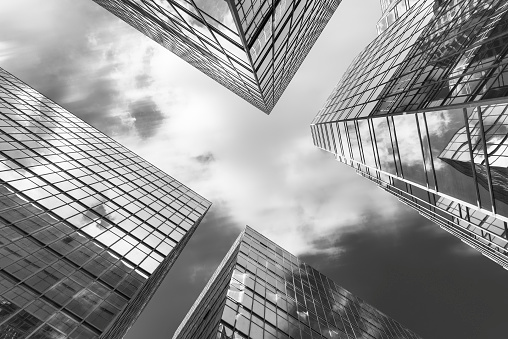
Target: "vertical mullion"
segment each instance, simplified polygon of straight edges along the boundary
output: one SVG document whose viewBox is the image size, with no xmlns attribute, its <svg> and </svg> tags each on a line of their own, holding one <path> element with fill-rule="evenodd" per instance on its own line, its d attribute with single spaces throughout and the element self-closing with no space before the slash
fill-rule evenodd
<svg viewBox="0 0 508 339">
<path fill-rule="evenodd" d="M 496 214 L 496 209 L 493 190 L 492 181 L 488 157 L 487 146 L 485 138 L 485 132 L 483 122 L 482 110 L 480 106 L 477 106 L 478 115 L 479 119 L 479 123 L 481 139 L 484 154 L 484 158 L 487 174 L 487 175 L 489 190 L 492 206 L 492 212 Z"/>
<path fill-rule="evenodd" d="M 467 114 L 467 110 L 465 107 L 463 110 L 463 115 L 464 119 L 467 138 L 468 142 L 468 146 L 471 164 L 475 189 L 477 197 L 477 205 L 480 209 L 481 207 L 481 201 L 477 178 L 473 152 L 472 150 L 471 137 L 469 129 L 469 122 Z"/>
<path fill-rule="evenodd" d="M 426 117 L 426 113 L 423 113 L 424 124 L 425 132 L 429 149 L 430 160 L 432 171 L 434 182 L 435 190 L 439 192 L 438 182 L 437 180 L 433 157 L 429 133 L 428 129 L 428 125 Z"/>
<path fill-rule="evenodd" d="M 422 155 L 424 171 L 425 175 L 426 187 L 429 188 L 429 183 L 428 176 L 426 168 L 427 168 L 426 161 L 425 153 L 424 151 L 422 139 L 419 122 L 418 118 L 418 114 L 414 114 L 415 118 L 418 135 L 420 146 L 420 150 Z"/>
</svg>

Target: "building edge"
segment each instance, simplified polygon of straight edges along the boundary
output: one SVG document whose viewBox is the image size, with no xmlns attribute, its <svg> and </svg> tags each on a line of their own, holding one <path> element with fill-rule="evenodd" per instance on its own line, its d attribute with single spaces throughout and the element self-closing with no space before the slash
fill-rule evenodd
<svg viewBox="0 0 508 339">
<path fill-rule="evenodd" d="M 148 279 L 144 286 L 140 288 L 129 304 L 118 317 L 116 321 L 109 325 L 98 339 L 121 339 L 133 325 L 153 297 L 155 293 L 162 283 L 179 256 L 210 208 L 211 204 L 185 236 L 177 245 L 170 254 L 156 269 Z"/>
<path fill-rule="evenodd" d="M 245 233 L 245 228 L 239 235 L 226 254 L 215 271 L 210 278 L 198 297 L 189 310 L 172 337 L 172 339 L 176 339 L 181 338 L 180 333 L 186 328 L 189 321 L 196 309 L 201 303 L 210 289 L 211 286 L 215 281 L 218 276 L 231 258 L 238 247 Z"/>
</svg>

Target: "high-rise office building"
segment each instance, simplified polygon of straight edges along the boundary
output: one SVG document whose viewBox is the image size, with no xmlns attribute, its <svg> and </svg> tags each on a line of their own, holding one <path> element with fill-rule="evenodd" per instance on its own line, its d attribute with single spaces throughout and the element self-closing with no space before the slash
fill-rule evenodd
<svg viewBox="0 0 508 339">
<path fill-rule="evenodd" d="M 146 305 L 174 262 L 210 206 L 208 201 L 28 86 L 4 70 L 0 70 L 0 338 L 63 339 L 121 338 Z"/>
<path fill-rule="evenodd" d="M 269 0 L 247 1 L 219 0 L 154 0 L 150 1 L 128 0 L 93 0 L 97 3 L 122 19 L 155 41 L 266 113 L 270 113 L 339 4 L 340 0 Z"/>
<path fill-rule="evenodd" d="M 405 328 L 399 323 L 353 295 L 333 281 L 251 228 L 247 226 L 237 239 L 175 333 L 172 339 L 206 339 L 210 338 L 227 339 L 308 339 L 313 338 L 342 339 L 421 338 L 413 332 Z"/>
<path fill-rule="evenodd" d="M 315 145 L 336 155 L 336 159 L 355 168 L 359 174 L 373 181 L 493 260 L 508 269 L 508 160 L 507 123 L 508 87 L 508 2 L 501 0 L 420 0 L 406 2 L 406 10 L 381 32 L 379 36 L 356 58 L 311 124 L 311 129 Z"/>
</svg>

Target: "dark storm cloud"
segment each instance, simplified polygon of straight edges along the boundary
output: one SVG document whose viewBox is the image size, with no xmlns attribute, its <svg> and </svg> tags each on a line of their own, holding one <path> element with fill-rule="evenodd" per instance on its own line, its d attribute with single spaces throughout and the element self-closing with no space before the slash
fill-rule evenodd
<svg viewBox="0 0 508 339">
<path fill-rule="evenodd" d="M 200 155 L 194 158 L 200 163 L 205 164 L 209 164 L 215 161 L 215 158 L 213 154 L 214 153 L 208 152 L 207 153 Z"/>
<path fill-rule="evenodd" d="M 148 306 L 137 321 L 137 325 L 128 332 L 124 339 L 135 339 L 144 337 L 155 339 L 170 338 L 180 323 L 235 240 L 240 232 L 239 228 L 234 226 L 229 216 L 219 209 L 213 206 L 191 238 L 165 280 Z M 164 328 L 161 332 L 161 323 Z"/>
<path fill-rule="evenodd" d="M 150 98 L 146 97 L 130 104 L 129 106 L 130 114 L 134 119 L 135 117 L 134 125 L 139 135 L 143 139 L 147 139 L 155 135 L 163 120 L 164 120 L 164 116 L 154 101 Z"/>
<path fill-rule="evenodd" d="M 389 222 L 383 222 L 378 218 L 373 216 L 367 217 L 363 226 L 347 228 L 334 245 L 341 250 L 340 254 L 332 257 L 325 255 L 304 256 L 302 259 L 356 295 L 425 338 L 441 339 L 458 338 L 496 338 L 503 331 L 504 313 L 500 311 L 508 308 L 508 301 L 503 297 L 508 283 L 508 274 L 499 266 L 471 249 L 467 245 L 412 211 L 407 211 Z M 324 240 L 321 245 L 326 247 L 333 246 L 328 241 Z"/>
</svg>

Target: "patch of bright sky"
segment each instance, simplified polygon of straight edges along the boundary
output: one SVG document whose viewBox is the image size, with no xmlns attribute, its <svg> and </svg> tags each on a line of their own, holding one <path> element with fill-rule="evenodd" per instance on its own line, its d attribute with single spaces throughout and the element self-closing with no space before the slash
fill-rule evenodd
<svg viewBox="0 0 508 339">
<path fill-rule="evenodd" d="M 338 251 L 322 245 L 322 240 L 340 237 L 340 228 L 364 222 L 364 216 L 374 210 L 387 219 L 397 211 L 397 201 L 372 184 L 312 145 L 309 124 L 351 61 L 376 35 L 375 26 L 380 13 L 378 0 L 370 0 L 360 7 L 357 0 L 344 0 L 270 116 L 266 115 L 177 57 L 143 36 L 90 1 L 49 0 L 48 5 L 32 0 L 22 0 L 19 6 L 0 6 L 0 28 L 23 30 L 33 54 L 45 50 L 39 63 L 71 85 L 59 102 L 79 116 L 81 112 L 72 108 L 77 99 L 94 102 L 94 85 L 97 80 L 105 81 L 115 95 L 110 98 L 111 104 L 87 117 L 100 129 L 110 131 L 118 141 L 213 202 L 213 208 L 232 218 L 239 229 L 248 224 L 295 254 Z M 152 138 L 143 139 L 136 131 L 128 104 L 144 97 L 150 97 L 165 117 Z M 20 13 L 27 8 L 34 12 L 47 5 L 44 21 L 56 21 L 64 13 L 75 20 L 61 23 L 41 33 L 36 20 L 26 27 L 20 21 L 5 23 L 3 16 L 23 17 Z M 23 57 L 12 47 L 0 51 L 0 55 L 13 55 L 3 63 L 5 68 L 29 83 L 37 74 L 33 64 L 22 62 Z M 74 53 L 77 57 L 71 67 L 51 63 L 51 57 L 58 57 L 59 53 Z M 148 86 L 140 89 L 135 79 L 141 75 L 148 77 Z M 214 161 L 203 163 L 196 159 L 205 154 L 213 154 Z M 45 47 L 37 45 L 38 34 L 47 34 Z M 116 116 L 116 129 L 104 118 Z M 358 17 L 370 25 L 358 26 Z M 46 84 L 39 82 L 37 89 L 44 91 Z M 65 29 L 72 24 L 75 28 Z"/>
</svg>

